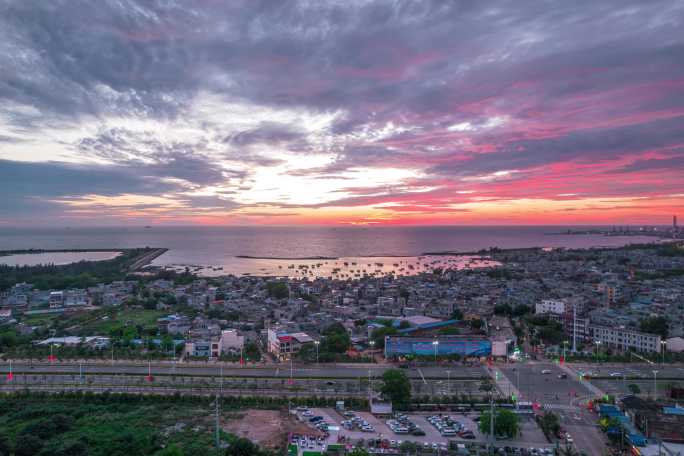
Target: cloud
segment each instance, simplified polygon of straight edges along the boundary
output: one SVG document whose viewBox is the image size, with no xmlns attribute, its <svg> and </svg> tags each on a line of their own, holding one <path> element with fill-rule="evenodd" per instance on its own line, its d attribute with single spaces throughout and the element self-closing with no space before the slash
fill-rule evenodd
<svg viewBox="0 0 684 456">
<path fill-rule="evenodd" d="M 0 166 L 0 189 L 7 191 L 0 207 L 0 218 L 74 210 L 80 200 L 116 218 L 130 212 L 159 217 L 155 204 L 170 217 L 204 216 L 213 210 L 225 216 L 259 204 L 275 208 L 302 207 L 287 220 L 307 222 L 308 210 L 335 216 L 342 209 L 378 208 L 383 214 L 366 214 L 358 220 L 379 220 L 413 213 L 488 216 L 500 202 L 560 201 L 575 193 L 587 198 L 682 194 L 680 150 L 684 143 L 684 38 L 680 30 L 684 15 L 684 4 L 670 0 L 619 0 L 539 3 L 505 0 L 494 5 L 469 1 L 354 1 L 350 2 L 289 0 L 279 3 L 248 1 L 175 3 L 171 2 L 58 0 L 50 2 L 10 0 L 0 4 Z M 283 211 L 267 209 L 262 216 L 282 217 Z"/>
</svg>

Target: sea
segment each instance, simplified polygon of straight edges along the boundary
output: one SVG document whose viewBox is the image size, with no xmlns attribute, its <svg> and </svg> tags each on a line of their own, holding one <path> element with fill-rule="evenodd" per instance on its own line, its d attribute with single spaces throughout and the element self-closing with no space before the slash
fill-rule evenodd
<svg viewBox="0 0 684 456">
<path fill-rule="evenodd" d="M 145 227 L 0 228 L 0 250 L 43 249 L 47 250 L 90 249 L 117 249 L 141 247 L 168 248 L 167 252 L 153 261 L 153 265 L 180 270 L 187 268 L 201 275 L 214 276 L 228 274 L 242 275 L 325 276 L 348 278 L 387 273 L 413 274 L 439 267 L 485 267 L 497 264 L 484 256 L 468 254 L 492 247 L 507 249 L 532 247 L 559 248 L 617 247 L 631 243 L 655 242 L 657 238 L 645 236 L 606 236 L 598 234 L 560 234 L 570 230 L 588 230 L 601 227 L 525 226 L 394 226 L 372 227 L 283 226 L 235 227 L 194 226 L 153 226 Z M 0 257 L 0 263 L 19 264 L 10 256 Z M 92 253 L 85 252 L 83 259 L 73 255 L 74 261 L 81 259 L 93 260 Z M 40 263 L 51 262 L 49 258 L 41 257 Z"/>
</svg>

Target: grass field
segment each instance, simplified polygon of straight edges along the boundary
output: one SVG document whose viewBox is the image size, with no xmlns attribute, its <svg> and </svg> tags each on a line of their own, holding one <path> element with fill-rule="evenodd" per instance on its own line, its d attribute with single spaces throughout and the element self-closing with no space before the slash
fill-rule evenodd
<svg viewBox="0 0 684 456">
<path fill-rule="evenodd" d="M 106 456 L 130 456 L 143 455 L 168 456 L 233 454 L 214 450 L 214 418 L 209 400 L 188 402 L 169 398 L 117 397 L 95 396 L 79 398 L 15 396 L 11 397 L 0 397 L 0 454 L 34 455 L 39 456 L 83 455 Z M 232 411 L 221 413 L 221 423 L 230 422 L 243 414 Z M 229 441 L 235 437 L 222 433 L 222 441 Z M 255 448 L 250 454 L 260 454 Z"/>
</svg>

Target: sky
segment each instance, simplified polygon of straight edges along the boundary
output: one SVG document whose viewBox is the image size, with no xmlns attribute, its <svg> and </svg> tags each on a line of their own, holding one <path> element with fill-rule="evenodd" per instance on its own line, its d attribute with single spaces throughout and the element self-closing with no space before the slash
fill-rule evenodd
<svg viewBox="0 0 684 456">
<path fill-rule="evenodd" d="M 268 1 L 0 0 L 0 225 L 51 225 L 57 226 L 167 224 L 250 225 L 333 224 L 455 224 L 459 225 L 570 224 L 668 224 L 684 207 L 684 2 L 676 0 L 528 1 Z"/>
</svg>

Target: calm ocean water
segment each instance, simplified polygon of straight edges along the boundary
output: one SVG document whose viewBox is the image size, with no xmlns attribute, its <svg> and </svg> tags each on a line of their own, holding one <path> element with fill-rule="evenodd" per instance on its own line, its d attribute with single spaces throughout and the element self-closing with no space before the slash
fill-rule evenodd
<svg viewBox="0 0 684 456">
<path fill-rule="evenodd" d="M 393 263 L 392 256 L 419 256 L 427 252 L 470 252 L 484 248 L 555 247 L 582 248 L 597 246 L 619 246 L 629 243 L 654 241 L 649 237 L 608 237 L 597 235 L 553 235 L 569 228 L 554 226 L 496 227 L 438 227 L 190 227 L 112 228 L 30 229 L 0 228 L 0 250 L 21 249 L 98 249 L 144 247 L 164 247 L 170 250 L 154 262 L 158 265 L 194 265 L 223 267 L 222 273 L 271 273 L 277 270 L 286 274 L 289 266 L 320 263 L 326 265 L 320 267 L 334 268 L 341 265 L 319 261 L 280 261 L 238 258 L 237 256 L 289 258 L 334 257 L 349 259 L 349 269 L 354 258 L 369 256 L 386 257 L 382 259 L 358 260 L 359 264 L 367 264 L 368 270 L 387 267 Z M 414 264 L 417 268 L 422 262 L 415 260 Z"/>
</svg>

